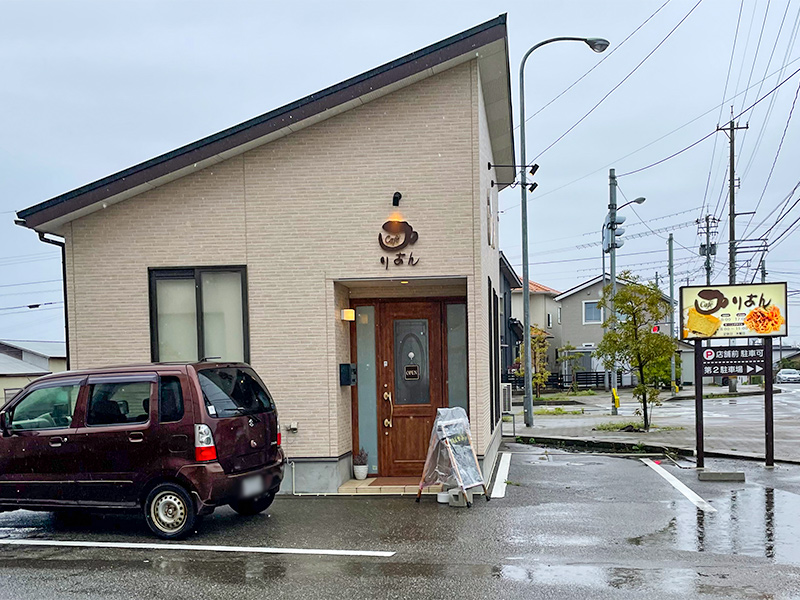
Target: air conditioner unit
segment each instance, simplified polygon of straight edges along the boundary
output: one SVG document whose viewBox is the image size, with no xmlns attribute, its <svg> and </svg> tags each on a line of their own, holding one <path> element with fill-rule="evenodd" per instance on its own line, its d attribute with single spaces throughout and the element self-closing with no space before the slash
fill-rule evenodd
<svg viewBox="0 0 800 600">
<path fill-rule="evenodd" d="M 502 383 L 501 386 L 502 408 L 502 412 L 512 412 L 512 383 Z"/>
</svg>

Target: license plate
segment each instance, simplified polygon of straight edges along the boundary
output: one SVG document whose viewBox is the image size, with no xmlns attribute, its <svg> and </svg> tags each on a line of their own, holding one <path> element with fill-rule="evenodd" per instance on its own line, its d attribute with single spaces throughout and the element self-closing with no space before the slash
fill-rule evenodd
<svg viewBox="0 0 800 600">
<path fill-rule="evenodd" d="M 252 497 L 261 494 L 264 490 L 264 482 L 262 476 L 251 476 L 253 477 L 248 477 L 242 480 L 242 497 Z"/>
</svg>

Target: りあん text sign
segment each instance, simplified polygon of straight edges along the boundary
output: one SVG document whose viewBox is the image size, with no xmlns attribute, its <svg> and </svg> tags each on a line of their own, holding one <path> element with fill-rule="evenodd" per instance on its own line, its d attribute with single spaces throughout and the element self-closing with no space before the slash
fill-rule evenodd
<svg viewBox="0 0 800 600">
<path fill-rule="evenodd" d="M 707 339 L 745 337 L 777 337 L 787 335 L 787 296 L 786 283 L 768 283 L 766 284 L 754 284 L 681 287 L 680 295 L 681 339 Z"/>
</svg>

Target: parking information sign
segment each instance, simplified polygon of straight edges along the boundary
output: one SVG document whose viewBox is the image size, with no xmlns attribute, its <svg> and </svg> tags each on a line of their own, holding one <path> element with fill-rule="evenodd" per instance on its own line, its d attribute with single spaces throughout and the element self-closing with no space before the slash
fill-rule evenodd
<svg viewBox="0 0 800 600">
<path fill-rule="evenodd" d="M 703 349 L 703 376 L 724 375 L 758 375 L 764 373 L 765 363 L 765 348 L 761 346 L 743 346 L 739 347 L 729 347 L 707 348 Z"/>
</svg>

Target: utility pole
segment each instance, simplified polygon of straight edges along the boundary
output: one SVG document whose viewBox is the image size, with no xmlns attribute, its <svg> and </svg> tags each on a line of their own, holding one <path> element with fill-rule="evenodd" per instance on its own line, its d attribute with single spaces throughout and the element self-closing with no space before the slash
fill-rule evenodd
<svg viewBox="0 0 800 600">
<path fill-rule="evenodd" d="M 670 232 L 668 240 L 669 281 L 670 304 L 669 321 L 670 340 L 675 340 L 674 321 L 674 275 L 673 252 L 673 234 Z M 676 380 L 675 349 L 674 348 L 671 357 L 671 396 L 675 396 L 676 384 Z"/>
<path fill-rule="evenodd" d="M 609 225 L 611 229 L 610 233 L 610 273 L 612 290 L 611 303 L 611 310 L 614 311 L 614 304 L 616 293 L 616 240 L 617 206 L 616 196 L 617 190 L 617 182 L 615 173 L 615 169 L 609 169 Z M 617 387 L 617 373 L 615 361 L 611 368 L 610 385 L 612 392 L 612 415 L 618 414 L 614 392 Z"/>
<path fill-rule="evenodd" d="M 711 244 L 711 235 L 718 233 L 716 227 L 719 220 L 708 214 L 704 218 L 704 223 L 698 219 L 697 222 L 698 226 L 698 234 L 705 235 L 705 243 L 700 245 L 699 254 L 705 258 L 706 285 L 711 285 L 712 260 L 712 256 L 716 256 L 717 244 Z"/>
<path fill-rule="evenodd" d="M 737 127 L 732 119 L 727 129 L 730 145 L 729 168 L 729 284 L 733 286 L 736 282 L 736 245 L 735 222 L 736 217 L 735 204 L 735 189 L 736 185 L 735 170 L 735 131 L 739 129 L 747 129 L 749 126 Z M 729 392 L 737 392 L 737 377 L 728 377 Z M 717 130 L 721 130 L 726 131 L 726 129 L 717 127 Z M 730 340 L 731 345 L 734 345 L 734 341 Z"/>
</svg>

